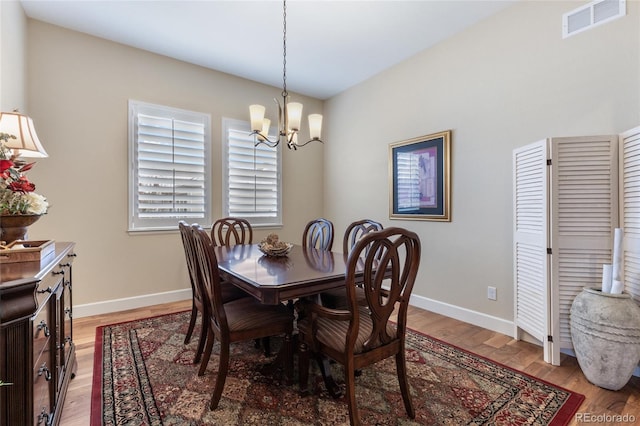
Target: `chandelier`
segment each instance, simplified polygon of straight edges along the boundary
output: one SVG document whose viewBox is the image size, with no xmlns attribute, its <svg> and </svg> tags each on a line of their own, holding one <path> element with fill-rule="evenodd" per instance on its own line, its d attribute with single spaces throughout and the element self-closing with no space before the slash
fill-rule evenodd
<svg viewBox="0 0 640 426">
<path fill-rule="evenodd" d="M 263 143 L 271 147 L 276 147 L 282 142 L 287 144 L 287 148 L 296 150 L 299 147 L 304 146 L 311 142 L 316 141 L 323 143 L 321 139 L 322 114 L 311 114 L 308 116 L 309 124 L 309 131 L 311 139 L 303 143 L 298 143 L 298 135 L 300 128 L 303 104 L 295 102 L 289 102 L 289 95 L 287 91 L 286 76 L 286 0 L 283 0 L 283 76 L 282 105 L 276 97 L 274 100 L 278 107 L 278 133 L 275 140 L 268 139 L 269 132 L 270 120 L 264 117 L 265 113 L 265 107 L 261 105 L 250 105 L 250 116 L 252 135 L 256 135 L 256 146 Z"/>
</svg>

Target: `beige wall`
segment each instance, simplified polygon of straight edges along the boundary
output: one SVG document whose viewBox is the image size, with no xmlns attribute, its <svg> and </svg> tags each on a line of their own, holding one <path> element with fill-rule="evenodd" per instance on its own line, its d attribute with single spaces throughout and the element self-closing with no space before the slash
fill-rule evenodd
<svg viewBox="0 0 640 426">
<path fill-rule="evenodd" d="M 26 84 L 25 80 L 26 60 L 25 48 L 27 19 L 19 2 L 13 1 L 0 1 L 0 111 L 10 111 L 17 109 L 24 113 L 28 113 L 25 103 L 26 97 Z"/>
<path fill-rule="evenodd" d="M 279 231 L 284 238 L 295 241 L 307 220 L 322 214 L 334 221 L 338 237 L 350 221 L 365 217 L 416 230 L 422 238 L 424 256 L 415 292 L 421 300 L 511 322 L 513 314 L 511 150 L 544 137 L 617 133 L 640 124 L 640 12 L 638 1 L 627 2 L 627 17 L 562 41 L 560 24 L 563 13 L 576 7 L 576 2 L 521 2 L 502 13 L 325 102 L 325 146 L 313 145 L 294 153 L 285 150 L 285 228 Z M 256 101 L 271 106 L 276 89 L 30 20 L 28 28 L 28 78 L 30 111 L 51 158 L 41 160 L 31 175 L 52 204 L 49 215 L 32 227 L 30 237 L 77 241 L 79 256 L 75 271 L 74 304 L 81 304 L 187 288 L 178 233 L 131 235 L 127 233 L 127 138 L 126 103 L 129 98 L 212 113 L 215 170 L 220 170 L 220 117 L 247 118 L 247 105 Z M 452 223 L 388 220 L 388 143 L 448 129 L 452 129 Z M 214 170 L 214 202 L 221 199 L 220 177 Z M 498 302 L 487 301 L 486 286 L 498 287 Z M 318 100 L 303 99 L 307 111 L 323 107 Z"/>
<path fill-rule="evenodd" d="M 29 102 L 38 133 L 50 157 L 39 161 L 30 174 L 41 193 L 47 196 L 51 206 L 49 213 L 30 229 L 29 238 L 34 239 L 46 238 L 60 241 L 71 240 L 77 242 L 78 257 L 74 267 L 74 304 L 78 305 L 188 288 L 187 274 L 179 233 L 173 232 L 134 235 L 127 232 L 127 181 L 128 177 L 127 100 L 132 99 L 209 113 L 212 117 L 213 191 L 214 217 L 221 216 L 221 122 L 223 117 L 248 120 L 248 104 L 263 103 L 275 115 L 273 99 L 281 90 L 57 27 L 33 20 L 28 20 Z M 284 228 L 276 230 L 284 240 L 298 241 L 307 221 L 322 214 L 323 204 L 323 149 L 321 144 L 314 144 L 296 152 L 283 149 L 284 194 L 283 198 Z M 322 101 L 297 96 L 304 104 L 307 112 L 322 112 Z M 256 236 L 257 241 L 266 235 L 267 230 L 260 230 Z"/>
<path fill-rule="evenodd" d="M 341 230 L 353 219 L 367 217 L 383 221 L 386 226 L 403 226 L 419 232 L 423 246 L 422 263 L 414 293 L 445 310 L 452 304 L 463 317 L 467 310 L 509 321 L 513 320 L 512 205 L 512 149 L 547 137 L 618 133 L 640 124 L 640 3 L 627 1 L 627 17 L 563 40 L 561 36 L 561 15 L 581 4 L 574 2 L 539 2 L 523 1 L 465 32 L 329 100 L 325 106 L 329 123 L 325 148 L 325 213 Z M 452 129 L 452 223 L 389 220 L 388 143 Z M 487 300 L 487 286 L 497 286 L 498 301 Z"/>
</svg>

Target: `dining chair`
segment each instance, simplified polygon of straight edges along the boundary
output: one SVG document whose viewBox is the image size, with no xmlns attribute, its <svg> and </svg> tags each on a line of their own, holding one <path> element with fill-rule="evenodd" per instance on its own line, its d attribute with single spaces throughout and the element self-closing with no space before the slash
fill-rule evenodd
<svg viewBox="0 0 640 426">
<path fill-rule="evenodd" d="M 227 246 L 241 244 L 253 244 L 253 232 L 252 227 L 248 220 L 243 218 L 231 217 L 226 217 L 216 220 L 213 224 L 211 230 L 211 238 L 214 245 L 221 246 Z"/>
<path fill-rule="evenodd" d="M 383 229 L 383 224 L 370 219 L 362 219 L 351 223 L 346 229 L 343 238 L 343 254 L 346 259 L 356 244 L 362 237 L 370 232 L 379 231 Z M 344 288 L 331 289 L 320 294 L 320 298 L 324 306 L 335 309 L 342 308 L 346 308 L 347 305 L 346 292 Z M 359 300 L 364 300 L 364 294 L 361 288 L 357 286 L 356 291 Z"/>
<path fill-rule="evenodd" d="M 334 227 L 332 222 L 323 218 L 318 218 L 307 223 L 303 232 L 302 245 L 307 247 L 330 251 L 332 248 L 334 237 Z"/>
<path fill-rule="evenodd" d="M 211 231 L 211 239 L 214 246 L 228 246 L 242 244 L 253 244 L 253 232 L 252 227 L 249 221 L 243 218 L 233 217 L 226 217 L 217 220 L 212 224 Z M 266 338 L 261 341 L 255 341 L 255 348 L 263 347 L 265 355 L 270 356 L 271 352 L 269 339 Z M 229 285 L 235 288 L 235 291 L 244 292 L 231 284 Z"/>
<path fill-rule="evenodd" d="M 200 362 L 204 347 L 208 331 L 208 303 L 205 302 L 204 293 L 196 262 L 195 243 L 193 239 L 193 235 L 190 229 L 191 226 L 184 221 L 180 221 L 178 224 L 182 240 L 192 293 L 192 306 L 189 324 L 185 338 L 184 344 L 189 344 L 196 324 L 198 313 L 201 313 L 203 319 L 196 354 L 193 362 L 196 363 Z M 249 295 L 237 287 L 230 283 L 221 283 L 221 290 L 223 303 L 245 297 L 249 297 Z"/>
<path fill-rule="evenodd" d="M 405 350 L 405 339 L 408 304 L 420 263 L 421 243 L 416 233 L 401 228 L 391 227 L 380 231 L 369 232 L 358 241 L 349 255 L 345 275 L 348 305 L 346 309 L 336 310 L 306 300 L 303 308 L 304 317 L 298 320 L 299 358 L 299 381 L 301 393 L 306 394 L 307 390 L 309 361 L 312 353 L 322 369 L 321 356 L 327 356 L 344 366 L 346 393 L 351 425 L 360 425 L 355 395 L 355 371 L 394 355 L 397 374 L 406 412 L 410 418 L 415 418 L 406 371 Z M 359 305 L 355 291 L 357 283 L 361 283 L 366 299 L 366 306 Z"/>
<path fill-rule="evenodd" d="M 203 285 L 206 290 L 205 297 L 209 303 L 209 326 L 203 360 L 198 371 L 198 375 L 204 375 L 211 356 L 213 345 L 216 338 L 220 343 L 220 352 L 218 358 L 218 365 L 214 390 L 209 404 L 211 411 L 217 407 L 221 398 L 229 367 L 230 355 L 230 345 L 235 342 L 279 335 L 284 335 L 282 351 L 284 363 L 284 372 L 288 381 L 291 381 L 293 370 L 293 355 L 292 340 L 294 317 L 293 311 L 282 305 L 268 305 L 262 304 L 256 299 L 252 297 L 247 297 L 224 303 L 222 299 L 221 286 L 217 260 L 210 237 L 204 229 L 197 225 L 192 225 L 191 230 L 194 236 L 197 256 L 197 263 Z"/>
</svg>

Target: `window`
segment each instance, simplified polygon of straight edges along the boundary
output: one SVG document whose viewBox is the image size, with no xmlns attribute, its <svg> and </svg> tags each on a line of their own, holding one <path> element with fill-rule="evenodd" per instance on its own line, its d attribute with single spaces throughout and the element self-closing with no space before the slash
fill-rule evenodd
<svg viewBox="0 0 640 426">
<path fill-rule="evenodd" d="M 210 138 L 210 115 L 135 101 L 129 101 L 129 154 L 130 162 L 129 193 L 129 231 L 148 230 L 175 229 L 179 220 L 184 220 L 190 223 L 197 222 L 207 226 L 211 224 L 210 193 L 211 171 L 209 162 Z"/>
<path fill-rule="evenodd" d="M 228 119 L 223 119 L 223 215 L 241 217 L 247 219 L 254 226 L 282 226 L 281 201 L 281 152 L 280 147 L 272 148 L 264 144 L 256 146 L 254 136 L 250 134 L 250 126 L 248 122 Z"/>
</svg>

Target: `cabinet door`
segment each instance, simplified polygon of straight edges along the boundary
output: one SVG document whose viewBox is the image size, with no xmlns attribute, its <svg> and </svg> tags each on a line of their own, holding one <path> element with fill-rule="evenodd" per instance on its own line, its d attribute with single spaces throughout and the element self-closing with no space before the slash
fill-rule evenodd
<svg viewBox="0 0 640 426">
<path fill-rule="evenodd" d="M 61 283 L 53 288 L 53 294 L 41 305 L 31 321 L 33 330 L 33 425 L 48 425 L 53 416 L 56 391 L 55 360 L 55 327 L 56 321 L 55 310 L 56 298 L 55 293 L 61 287 Z"/>
<path fill-rule="evenodd" d="M 72 313 L 71 290 L 71 263 L 60 264 L 57 273 L 62 276 L 61 284 L 56 293 L 56 299 L 55 312 L 56 318 L 56 378 L 58 391 L 62 387 L 72 348 Z"/>
<path fill-rule="evenodd" d="M 73 315 L 72 292 L 72 266 L 70 263 L 66 265 L 66 271 L 63 292 L 62 314 L 63 338 L 63 361 L 65 365 L 68 365 L 69 360 L 72 348 L 73 338 L 73 326 L 72 321 Z"/>
</svg>

